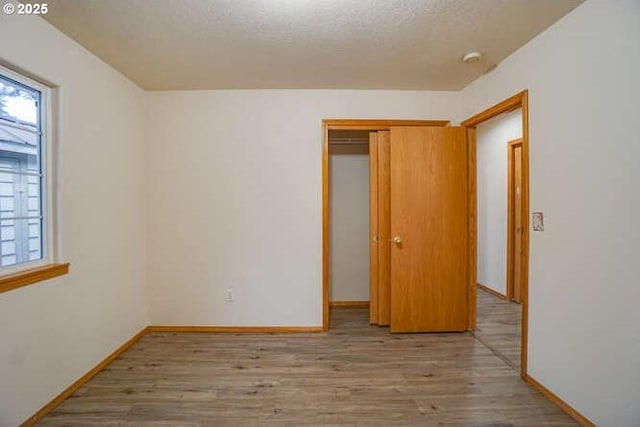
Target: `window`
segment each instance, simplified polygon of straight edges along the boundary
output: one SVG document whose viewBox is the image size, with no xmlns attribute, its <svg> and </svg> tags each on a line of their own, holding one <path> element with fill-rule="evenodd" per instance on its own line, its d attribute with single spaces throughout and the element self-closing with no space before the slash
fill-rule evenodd
<svg viewBox="0 0 640 427">
<path fill-rule="evenodd" d="M 48 88 L 3 68 L 0 68 L 0 275 L 51 263 L 50 237 L 51 233 L 50 220 L 47 216 L 49 210 L 47 164 L 48 144 L 46 128 L 46 100 Z"/>
<path fill-rule="evenodd" d="M 48 102 L 50 91 L 47 87 L 0 66 L 0 293 L 69 273 L 69 264 L 55 264 L 53 251 L 52 184 L 49 173 L 51 169 L 51 142 L 49 138 Z"/>
</svg>

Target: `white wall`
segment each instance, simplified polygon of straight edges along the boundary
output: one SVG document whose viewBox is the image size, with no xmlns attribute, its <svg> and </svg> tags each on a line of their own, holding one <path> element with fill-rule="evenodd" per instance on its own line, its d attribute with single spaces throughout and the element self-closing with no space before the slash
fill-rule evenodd
<svg viewBox="0 0 640 427">
<path fill-rule="evenodd" d="M 322 325 L 322 197 L 321 150 L 323 118 L 404 118 L 447 119 L 453 115 L 458 104 L 458 94 L 449 92 L 286 90 L 232 90 L 212 91 L 157 92 L 149 94 L 151 131 L 150 176 L 154 183 L 150 186 L 149 271 L 151 287 L 151 323 L 177 325 L 272 325 L 317 326 Z M 234 287 L 235 302 L 224 302 L 224 291 Z"/>
<path fill-rule="evenodd" d="M 497 69 L 467 87 L 462 93 L 464 101 L 461 120 L 525 88 L 530 90 L 530 148 L 531 210 L 545 212 L 545 232 L 531 232 L 529 296 L 529 373 L 564 400 L 600 426 L 630 427 L 640 425 L 640 371 L 637 365 L 640 353 L 640 287 L 638 283 L 638 251 L 640 235 L 637 219 L 640 214 L 639 169 L 640 147 L 637 125 L 640 94 L 640 3 L 636 0 L 589 0 L 500 64 Z"/>
<path fill-rule="evenodd" d="M 368 147 L 348 146 L 330 147 L 330 167 L 329 238 L 330 255 L 329 266 L 329 301 L 369 301 L 370 258 L 369 239 L 369 162 Z"/>
<path fill-rule="evenodd" d="M 477 278 L 478 282 L 506 296 L 507 228 L 508 206 L 507 195 L 508 191 L 507 142 L 522 137 L 522 114 L 519 110 L 503 114 L 477 126 L 477 181 L 478 257 Z"/>
<path fill-rule="evenodd" d="M 0 426 L 16 426 L 93 367 L 147 324 L 146 260 L 146 98 L 145 93 L 38 17 L 0 15 L 0 62 L 25 70 L 59 86 L 59 138 L 58 199 L 60 223 L 60 260 L 71 262 L 69 275 L 0 294 Z"/>
</svg>

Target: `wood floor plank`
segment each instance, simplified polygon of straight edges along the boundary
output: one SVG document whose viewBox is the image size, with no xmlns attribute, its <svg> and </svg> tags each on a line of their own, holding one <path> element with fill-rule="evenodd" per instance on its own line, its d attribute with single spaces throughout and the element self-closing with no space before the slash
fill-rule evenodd
<svg viewBox="0 0 640 427">
<path fill-rule="evenodd" d="M 272 426 L 326 425 L 331 426 L 572 426 L 577 424 L 544 397 L 520 380 L 518 374 L 485 346 L 469 334 L 413 334 L 391 335 L 387 329 L 369 325 L 367 308 L 333 308 L 331 323 L 333 329 L 327 333 L 292 334 L 228 334 L 154 333 L 147 335 L 86 384 L 41 421 L 42 426 Z"/>
</svg>

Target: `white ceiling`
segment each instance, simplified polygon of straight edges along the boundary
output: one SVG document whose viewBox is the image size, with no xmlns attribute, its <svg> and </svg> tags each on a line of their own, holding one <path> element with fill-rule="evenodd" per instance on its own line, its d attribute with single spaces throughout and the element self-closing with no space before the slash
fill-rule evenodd
<svg viewBox="0 0 640 427">
<path fill-rule="evenodd" d="M 578 5 L 583 0 L 91 0 L 54 0 L 49 2 L 47 20 L 145 89 L 158 90 L 234 88 L 326 88 L 459 90 L 481 75 Z M 475 64 L 463 64 L 460 59 L 465 52 L 478 49 L 484 54 L 484 60 Z"/>
</svg>

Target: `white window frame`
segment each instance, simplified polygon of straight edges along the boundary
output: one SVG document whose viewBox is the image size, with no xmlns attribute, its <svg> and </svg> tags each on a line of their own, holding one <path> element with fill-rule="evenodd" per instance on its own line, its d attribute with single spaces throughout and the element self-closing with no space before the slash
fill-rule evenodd
<svg viewBox="0 0 640 427">
<path fill-rule="evenodd" d="M 42 175 L 41 186 L 41 214 L 43 218 L 42 223 L 42 259 L 24 262 L 6 267 L 0 266 L 0 277 L 11 275 L 25 271 L 53 264 L 56 262 L 56 257 L 54 239 L 54 192 L 52 143 L 51 96 L 51 88 L 12 70 L 0 65 L 0 75 L 40 92 L 39 114 L 41 135 L 40 140 L 41 171 Z"/>
</svg>

